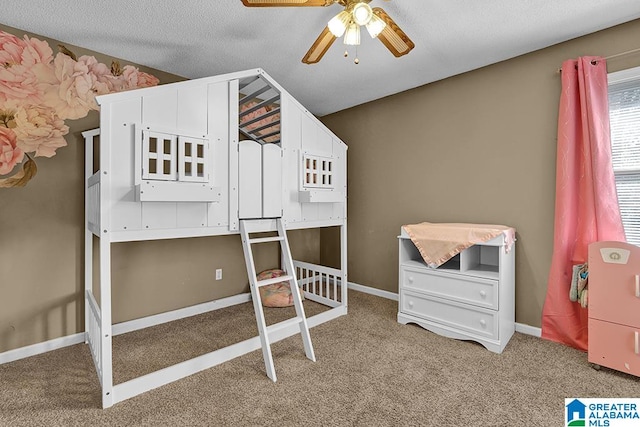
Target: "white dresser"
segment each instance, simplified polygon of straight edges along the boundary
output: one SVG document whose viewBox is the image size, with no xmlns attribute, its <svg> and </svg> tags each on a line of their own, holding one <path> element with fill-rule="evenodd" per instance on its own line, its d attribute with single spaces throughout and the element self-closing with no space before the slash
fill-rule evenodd
<svg viewBox="0 0 640 427">
<path fill-rule="evenodd" d="M 404 324 L 413 323 L 438 334 L 452 338 L 476 341 L 494 353 L 501 353 L 514 333 L 515 324 L 515 245 L 506 253 L 504 234 L 486 242 L 469 247 L 436 269 L 428 267 L 406 232 L 402 228 L 399 240 L 399 303 L 398 322 Z"/>
</svg>

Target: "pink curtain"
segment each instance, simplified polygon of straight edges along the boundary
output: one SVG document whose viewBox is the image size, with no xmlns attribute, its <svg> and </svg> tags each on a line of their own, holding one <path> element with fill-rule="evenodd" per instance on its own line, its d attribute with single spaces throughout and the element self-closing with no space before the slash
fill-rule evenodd
<svg viewBox="0 0 640 427">
<path fill-rule="evenodd" d="M 542 337 L 583 350 L 587 350 L 587 309 L 569 300 L 573 265 L 587 262 L 588 245 L 595 241 L 625 239 L 619 210 L 611 159 L 606 62 L 602 57 L 582 57 L 577 60 L 566 60 L 562 66 L 562 89 L 559 112 L 557 147 L 555 214 L 554 229 L 554 245 L 547 292 L 542 315 Z"/>
</svg>

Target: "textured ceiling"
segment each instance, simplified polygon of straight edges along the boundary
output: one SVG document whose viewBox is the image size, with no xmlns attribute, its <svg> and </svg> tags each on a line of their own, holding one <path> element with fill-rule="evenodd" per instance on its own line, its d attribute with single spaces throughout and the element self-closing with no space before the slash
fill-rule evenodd
<svg viewBox="0 0 640 427">
<path fill-rule="evenodd" d="M 371 7 L 382 7 L 415 43 L 416 48 L 404 57 L 396 58 L 377 40 L 371 39 L 365 31 L 358 49 L 359 65 L 353 63 L 355 51 L 351 49 L 349 58 L 344 58 L 344 47 L 338 39 L 319 64 L 305 65 L 300 60 L 331 18 L 341 10 L 341 6 L 294 8 L 245 8 L 239 0 L 188 0 L 184 1 L 138 0 L 2 0 L 0 23 L 185 77 L 196 78 L 260 67 L 268 73 L 314 114 L 320 116 L 468 71 L 622 23 L 640 18 L 640 0 L 372 0 Z"/>
</svg>

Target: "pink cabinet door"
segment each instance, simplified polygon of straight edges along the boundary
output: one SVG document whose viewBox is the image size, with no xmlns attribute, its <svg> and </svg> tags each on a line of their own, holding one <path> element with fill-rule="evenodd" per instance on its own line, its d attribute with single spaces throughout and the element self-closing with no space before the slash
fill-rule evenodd
<svg viewBox="0 0 640 427">
<path fill-rule="evenodd" d="M 640 247 L 620 242 L 596 242 L 589 245 L 589 253 L 588 306 L 590 319 L 597 319 L 624 325 L 640 327 Z M 588 339 L 591 343 L 591 333 Z"/>
<path fill-rule="evenodd" d="M 588 328 L 589 339 L 588 358 L 589 362 L 617 370 L 637 376 L 640 376 L 640 345 L 640 329 L 593 319 L 589 319 Z"/>
</svg>

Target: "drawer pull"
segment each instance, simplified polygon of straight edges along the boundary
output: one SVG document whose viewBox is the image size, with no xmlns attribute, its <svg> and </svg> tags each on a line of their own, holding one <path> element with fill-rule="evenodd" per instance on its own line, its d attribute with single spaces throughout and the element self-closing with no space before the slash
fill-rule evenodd
<svg viewBox="0 0 640 427">
<path fill-rule="evenodd" d="M 408 304 L 409 308 L 413 308 L 414 304 L 412 300 L 411 300 L 407 302 L 409 303 Z"/>
<path fill-rule="evenodd" d="M 638 298 L 640 298 L 640 275 L 636 274 L 635 277 L 635 296 Z"/>
<path fill-rule="evenodd" d="M 413 276 L 409 276 L 408 278 L 408 282 L 411 283 L 415 282 L 414 281 L 414 280 Z"/>
<path fill-rule="evenodd" d="M 635 353 L 636 355 L 640 355 L 640 342 L 639 335 L 640 335 L 638 331 L 636 331 L 634 332 L 635 336 Z"/>
<path fill-rule="evenodd" d="M 483 299 L 486 298 L 486 291 L 482 290 L 480 291 L 480 295 Z"/>
<path fill-rule="evenodd" d="M 480 323 L 480 325 L 484 328 L 486 328 L 486 321 L 483 319 L 481 319 L 479 323 Z M 637 332 L 636 334 L 636 339 L 637 337 Z M 637 343 L 637 338 L 636 341 Z"/>
</svg>

